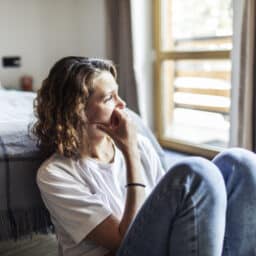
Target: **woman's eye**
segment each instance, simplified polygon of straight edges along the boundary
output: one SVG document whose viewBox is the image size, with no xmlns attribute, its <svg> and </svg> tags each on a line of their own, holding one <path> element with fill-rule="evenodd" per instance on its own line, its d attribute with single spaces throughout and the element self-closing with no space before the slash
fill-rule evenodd
<svg viewBox="0 0 256 256">
<path fill-rule="evenodd" d="M 112 99 L 113 97 L 111 94 L 109 97 L 104 100 L 104 102 L 106 102 Z"/>
</svg>

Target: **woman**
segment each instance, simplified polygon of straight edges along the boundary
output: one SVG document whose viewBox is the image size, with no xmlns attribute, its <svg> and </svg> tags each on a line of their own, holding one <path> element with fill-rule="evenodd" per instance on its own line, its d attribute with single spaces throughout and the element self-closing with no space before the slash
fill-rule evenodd
<svg viewBox="0 0 256 256">
<path fill-rule="evenodd" d="M 71 256 L 134 255 L 160 256 L 171 255 L 188 256 L 192 255 L 213 256 L 226 255 L 256 255 L 252 244 L 256 234 L 255 228 L 249 229 L 247 225 L 255 221 L 250 218 L 253 214 L 256 196 L 255 171 L 256 163 L 254 154 L 241 149 L 228 150 L 217 156 L 213 162 L 197 157 L 189 157 L 177 163 L 165 174 L 156 153 L 148 140 L 142 136 L 137 134 L 136 130 L 125 109 L 125 103 L 118 95 L 115 67 L 109 61 L 79 57 L 67 57 L 60 60 L 54 65 L 39 91 L 34 105 L 38 119 L 33 130 L 38 139 L 39 146 L 51 155 L 41 166 L 37 175 L 37 180 L 44 202 L 50 213 L 59 244 L 59 255 Z M 225 231 L 227 198 L 228 193 L 227 225 Z M 223 239 L 226 231 L 225 249 L 223 251 Z M 221 172 L 225 178 L 226 188 Z M 247 211 L 251 203 L 252 208 Z"/>
</svg>

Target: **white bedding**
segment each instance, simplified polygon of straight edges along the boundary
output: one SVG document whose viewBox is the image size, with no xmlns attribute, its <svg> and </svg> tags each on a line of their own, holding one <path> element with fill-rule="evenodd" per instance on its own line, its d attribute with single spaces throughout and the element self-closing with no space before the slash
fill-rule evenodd
<svg viewBox="0 0 256 256">
<path fill-rule="evenodd" d="M 1 89 L 0 92 L 0 134 L 4 134 L 9 133 L 15 129 L 17 132 L 17 128 L 21 128 L 22 130 L 26 129 L 29 123 L 33 122 L 34 118 L 33 111 L 33 101 L 37 93 L 31 92 L 27 92 L 12 90 L 7 90 Z"/>
</svg>

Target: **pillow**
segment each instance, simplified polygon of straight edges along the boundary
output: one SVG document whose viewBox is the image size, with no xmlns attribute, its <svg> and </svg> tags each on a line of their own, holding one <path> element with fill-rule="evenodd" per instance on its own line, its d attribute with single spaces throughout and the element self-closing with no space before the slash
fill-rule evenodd
<svg viewBox="0 0 256 256">
<path fill-rule="evenodd" d="M 148 138 L 153 146 L 159 157 L 161 162 L 164 169 L 167 170 L 168 168 L 166 161 L 165 154 L 162 148 L 158 142 L 156 138 L 153 134 L 151 130 L 144 124 L 140 116 L 133 111 L 127 108 L 127 111 L 129 115 L 132 119 L 136 125 L 139 133 Z"/>
</svg>

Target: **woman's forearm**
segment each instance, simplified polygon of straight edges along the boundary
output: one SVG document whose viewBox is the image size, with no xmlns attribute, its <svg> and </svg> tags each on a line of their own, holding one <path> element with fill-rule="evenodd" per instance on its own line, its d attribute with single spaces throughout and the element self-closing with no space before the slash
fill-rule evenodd
<svg viewBox="0 0 256 256">
<path fill-rule="evenodd" d="M 124 212 L 119 226 L 119 231 L 122 237 L 123 237 L 130 224 L 140 208 L 143 203 L 145 199 L 145 188 L 141 186 L 128 186 L 127 189 L 126 200 Z M 141 168 L 140 155 L 138 151 L 136 149 L 125 154 L 125 158 L 127 167 L 127 183 L 139 183 L 144 184 L 145 182 L 141 174 Z"/>
</svg>

